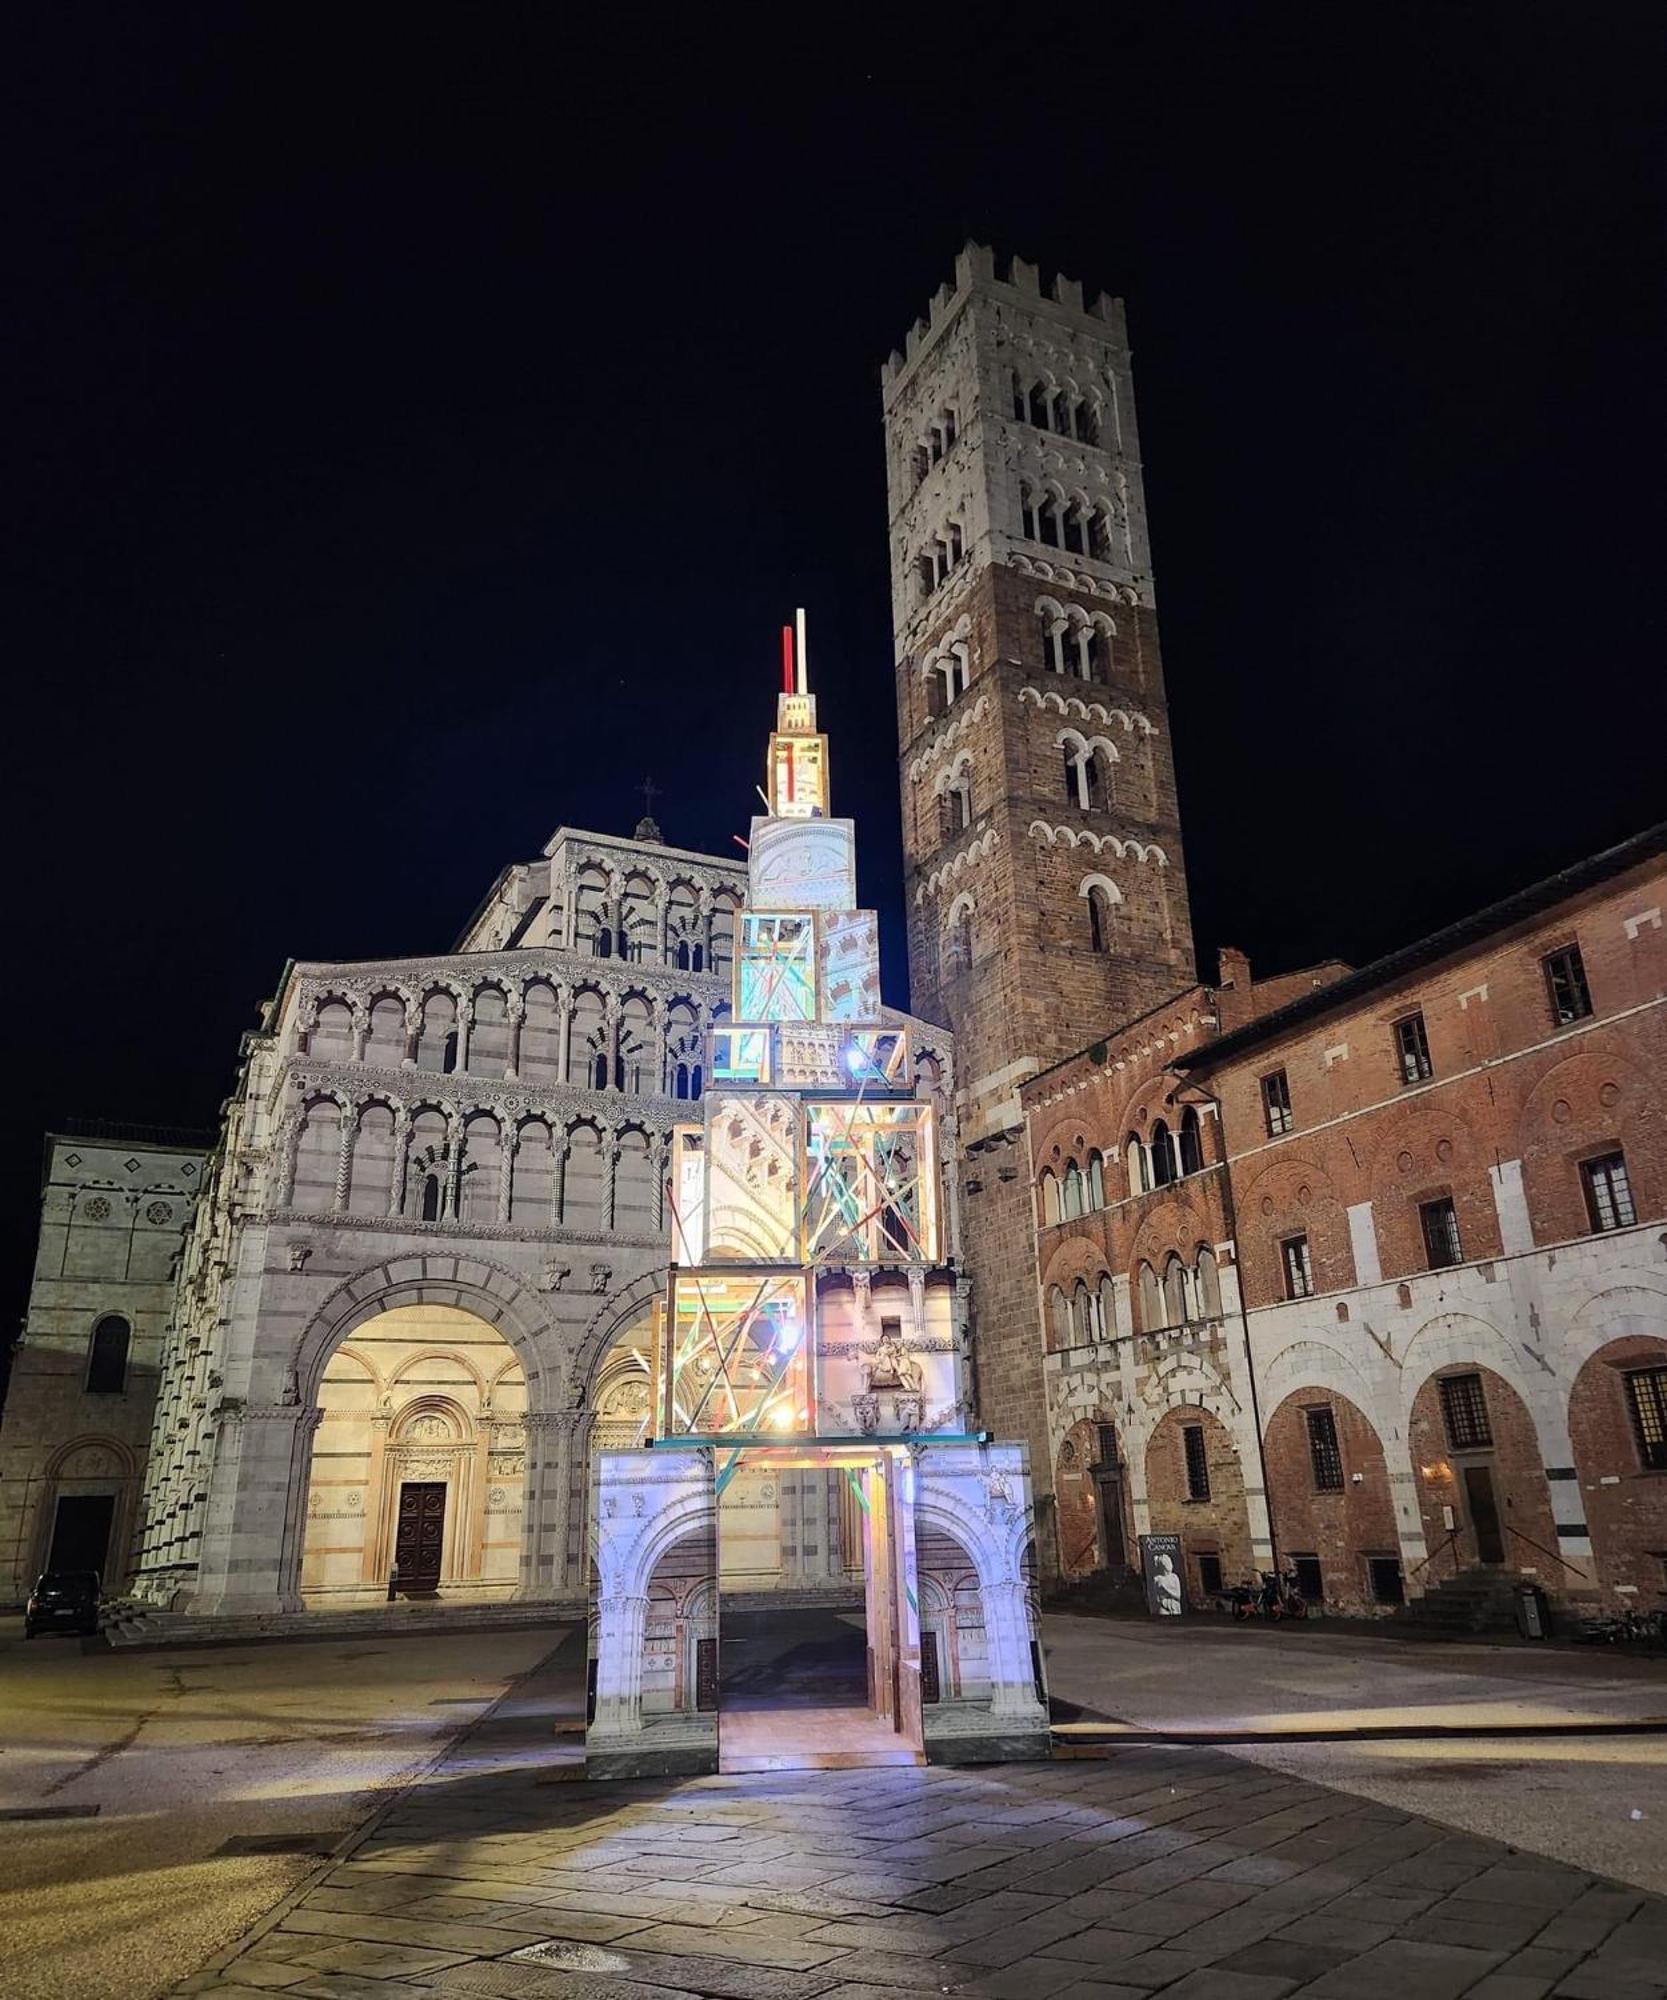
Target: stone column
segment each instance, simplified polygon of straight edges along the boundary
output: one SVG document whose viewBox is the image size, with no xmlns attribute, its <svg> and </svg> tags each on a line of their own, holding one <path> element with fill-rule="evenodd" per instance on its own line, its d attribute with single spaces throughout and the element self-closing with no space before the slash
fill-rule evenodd
<svg viewBox="0 0 1667 2000">
<path fill-rule="evenodd" d="M 341 1113 L 341 1129 L 338 1151 L 338 1158 L 333 1197 L 333 1211 L 338 1215 L 346 1209 L 350 1182 L 352 1156 L 356 1130 L 356 1115 L 354 1106 L 337 1102 Z"/>
<path fill-rule="evenodd" d="M 525 999 L 520 992 L 509 994 L 505 1005 L 509 1027 L 509 1046 L 505 1080 L 519 1080 L 522 1039 L 525 1016 Z"/>
<path fill-rule="evenodd" d="M 411 1118 L 407 1107 L 400 1103 L 394 1107 L 394 1121 L 389 1196 L 387 1214 L 391 1219 L 402 1214 L 409 1165 L 408 1154 Z"/>
<path fill-rule="evenodd" d="M 571 1038 L 574 1007 L 572 991 L 564 986 L 560 993 L 558 1004 L 559 1043 L 558 1048 L 558 1083 L 565 1084 L 571 1082 Z"/>
<path fill-rule="evenodd" d="M 473 994 L 460 992 L 456 997 L 456 1029 L 457 1041 L 455 1071 L 459 1074 L 466 1074 L 468 1070 L 469 1038 L 473 1015 Z"/>
<path fill-rule="evenodd" d="M 401 1065 L 415 1067 L 417 1060 L 421 1021 L 421 997 L 411 992 L 402 992 L 401 996 L 404 1007 L 404 1050 Z"/>
<path fill-rule="evenodd" d="M 989 1580 L 980 1575 L 980 1585 L 992 1695 L 992 1715 L 1018 1717 L 1034 1722 L 1038 1713 L 1030 1645 L 1030 1628 L 1025 1584 L 1014 1578 Z"/>
<path fill-rule="evenodd" d="M 497 1193 L 497 1219 L 500 1224 L 508 1224 L 511 1216 L 513 1167 L 520 1141 L 518 1131 L 513 1127 L 500 1131 L 499 1166 L 499 1183 Z"/>
<path fill-rule="evenodd" d="M 648 1597 L 620 1593 L 601 1597 L 598 1602 L 598 1676 L 595 1717 L 586 1733 L 589 1740 L 635 1736 L 642 1732 L 641 1702 L 643 1657 Z"/>
<path fill-rule="evenodd" d="M 361 998 L 356 996 L 350 1002 L 352 1021 L 352 1058 L 356 1063 L 364 1060 L 370 1025 L 368 1004 Z"/>
<path fill-rule="evenodd" d="M 526 1440 L 522 1565 L 516 1598 L 543 1601 L 567 1595 L 584 1595 L 589 1578 L 582 1550 L 576 1561 L 569 1561 L 569 1544 L 578 1442 L 585 1417 L 577 1410 L 529 1412 L 524 1421 Z"/>
</svg>

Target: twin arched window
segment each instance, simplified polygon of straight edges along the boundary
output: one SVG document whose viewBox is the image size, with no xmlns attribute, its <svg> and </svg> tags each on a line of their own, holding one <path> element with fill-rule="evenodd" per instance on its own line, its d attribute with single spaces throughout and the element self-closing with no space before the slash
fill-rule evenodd
<svg viewBox="0 0 1667 2000">
<path fill-rule="evenodd" d="M 1094 1284 L 1079 1278 L 1069 1292 L 1057 1285 L 1050 1288 L 1047 1300 L 1047 1338 L 1050 1351 L 1059 1352 L 1116 1338 L 1116 1319 L 1113 1280 L 1106 1273 Z"/>
<path fill-rule="evenodd" d="M 1016 421 L 1097 447 L 1101 437 L 1101 411 L 1098 402 L 1064 387 L 1054 387 L 1042 380 L 1027 384 L 1018 371 L 1012 370 L 1010 376 L 1013 414 Z"/>
</svg>

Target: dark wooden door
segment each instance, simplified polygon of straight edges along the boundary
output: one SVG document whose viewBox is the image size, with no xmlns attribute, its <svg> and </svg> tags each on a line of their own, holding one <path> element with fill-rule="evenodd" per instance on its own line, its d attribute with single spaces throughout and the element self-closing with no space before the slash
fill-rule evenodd
<svg viewBox="0 0 1667 2000">
<path fill-rule="evenodd" d="M 405 1482 L 401 1485 L 395 1560 L 403 1593 L 435 1591 L 440 1581 L 447 1483 L 442 1482 Z"/>
<path fill-rule="evenodd" d="M 941 1681 L 937 1634 L 929 1629 L 921 1632 L 921 1687 L 923 1704 L 934 1704 L 941 1701 Z"/>
<path fill-rule="evenodd" d="M 718 1676 L 718 1641 L 716 1637 L 696 1639 L 696 1712 L 716 1712 L 719 1707 Z"/>
<path fill-rule="evenodd" d="M 1471 1464 L 1464 1467 L 1464 1480 L 1468 1513 L 1476 1541 L 1479 1560 L 1485 1564 L 1497 1564 L 1504 1560 L 1504 1548 L 1490 1467 L 1483 1464 Z"/>
</svg>

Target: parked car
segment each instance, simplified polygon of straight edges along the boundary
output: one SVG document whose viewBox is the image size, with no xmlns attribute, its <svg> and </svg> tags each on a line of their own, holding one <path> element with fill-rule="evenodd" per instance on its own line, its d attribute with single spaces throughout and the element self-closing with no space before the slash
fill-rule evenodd
<svg viewBox="0 0 1667 2000">
<path fill-rule="evenodd" d="M 32 1638 L 42 1631 L 70 1630 L 92 1635 L 98 1631 L 100 1596 L 100 1577 L 97 1571 L 44 1572 L 38 1578 L 26 1603 L 25 1637 Z"/>
</svg>

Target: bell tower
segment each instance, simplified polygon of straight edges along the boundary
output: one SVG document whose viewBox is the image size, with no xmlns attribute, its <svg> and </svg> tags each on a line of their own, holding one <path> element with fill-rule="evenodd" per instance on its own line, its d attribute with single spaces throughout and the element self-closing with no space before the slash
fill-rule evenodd
<svg viewBox="0 0 1667 2000">
<path fill-rule="evenodd" d="M 981 1420 L 1028 1443 L 1038 1491 L 1049 1484 L 1035 1270 L 1033 1192 L 1017 1089 L 1025 1078 L 1192 984 L 1195 972 L 1122 302 L 1101 296 L 1085 307 L 1080 283 L 1060 277 L 1044 290 L 1036 268 L 1017 258 L 1000 274 L 992 250 L 971 243 L 882 374 L 912 1009 L 955 1032 L 963 1189 Z"/>
</svg>

